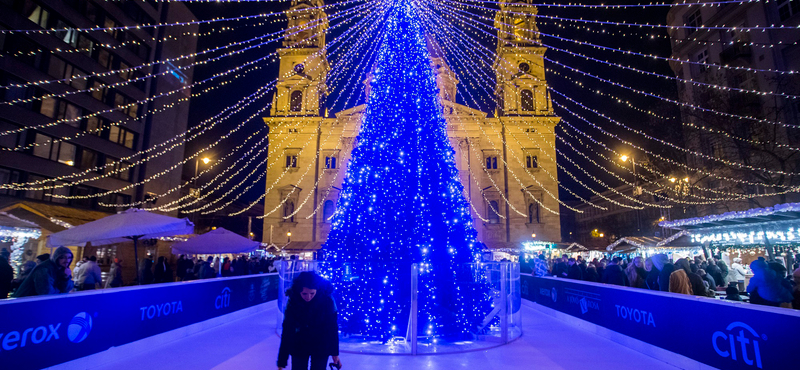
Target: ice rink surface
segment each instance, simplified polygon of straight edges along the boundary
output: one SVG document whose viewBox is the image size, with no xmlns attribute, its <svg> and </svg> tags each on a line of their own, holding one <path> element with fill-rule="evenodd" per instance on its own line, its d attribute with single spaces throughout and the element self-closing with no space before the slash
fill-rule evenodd
<svg viewBox="0 0 800 370">
<path fill-rule="evenodd" d="M 434 370 L 467 369 L 525 370 L 538 369 L 642 369 L 653 370 L 678 368 L 596 335 L 561 322 L 532 308 L 522 306 L 524 335 L 510 344 L 492 349 L 458 354 L 418 356 L 365 355 L 341 353 L 342 369 L 356 370 L 423 369 Z M 277 369 L 276 360 L 280 337 L 275 334 L 276 310 L 270 310 L 230 322 L 151 350 L 128 357 L 119 358 L 117 362 L 97 368 L 112 370 L 136 368 L 149 370 L 174 369 Z"/>
</svg>

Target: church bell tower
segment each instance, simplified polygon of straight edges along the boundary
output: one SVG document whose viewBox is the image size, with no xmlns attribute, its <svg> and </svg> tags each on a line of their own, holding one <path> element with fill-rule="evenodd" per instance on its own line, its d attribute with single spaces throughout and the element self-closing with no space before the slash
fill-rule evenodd
<svg viewBox="0 0 800 370">
<path fill-rule="evenodd" d="M 498 116 L 532 116 L 541 115 L 550 116 L 554 115 L 547 88 L 543 58 L 546 48 L 541 45 L 538 29 L 536 23 L 537 8 L 529 3 L 533 0 L 504 0 L 500 5 L 500 10 L 496 13 L 495 26 L 498 30 L 497 57 L 494 64 L 497 79 L 496 94 L 498 104 L 497 111 Z"/>
<path fill-rule="evenodd" d="M 325 114 L 324 103 L 327 92 L 326 80 L 330 68 L 327 60 L 325 46 L 326 34 L 328 27 L 327 15 L 322 8 L 324 4 L 324 0 L 292 0 L 291 7 L 286 13 L 289 20 L 283 41 L 283 48 L 277 50 L 280 58 L 279 77 L 271 108 L 271 116 L 321 116 Z"/>
</svg>

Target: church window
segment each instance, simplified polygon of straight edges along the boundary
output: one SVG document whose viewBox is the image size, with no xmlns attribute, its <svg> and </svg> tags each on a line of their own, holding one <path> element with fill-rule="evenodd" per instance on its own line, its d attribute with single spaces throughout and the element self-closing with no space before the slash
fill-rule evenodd
<svg viewBox="0 0 800 370">
<path fill-rule="evenodd" d="M 500 219 L 499 215 L 498 202 L 496 201 L 490 201 L 489 204 L 488 217 L 490 225 L 491 224 L 498 224 Z"/>
<path fill-rule="evenodd" d="M 297 166 L 297 156 L 295 155 L 287 155 L 286 158 L 286 168 L 296 168 Z"/>
<path fill-rule="evenodd" d="M 303 94 L 301 90 L 296 90 L 291 93 L 290 98 L 290 111 L 295 112 L 300 112 L 302 109 Z"/>
<path fill-rule="evenodd" d="M 528 209 L 528 223 L 540 223 L 539 204 L 537 203 L 530 203 Z"/>
<path fill-rule="evenodd" d="M 536 155 L 528 154 L 526 157 L 526 168 L 530 169 L 534 169 L 538 168 L 538 159 Z"/>
<path fill-rule="evenodd" d="M 328 169 L 335 169 L 337 168 L 336 157 L 330 156 L 326 157 L 325 158 L 325 168 Z"/>
<path fill-rule="evenodd" d="M 290 200 L 289 200 L 284 203 L 283 210 L 283 217 L 284 217 L 283 221 L 286 222 L 295 222 L 294 214 L 295 208 L 294 202 Z"/>
<path fill-rule="evenodd" d="M 495 156 L 488 156 L 490 157 L 486 157 L 486 168 L 489 169 L 497 169 L 497 157 Z"/>
<path fill-rule="evenodd" d="M 534 100 L 533 91 L 525 89 L 520 92 L 521 106 L 521 111 L 534 111 Z"/>
<path fill-rule="evenodd" d="M 324 202 L 323 211 L 323 223 L 327 223 L 331 222 L 331 218 L 335 210 L 334 200 L 327 200 Z"/>
</svg>

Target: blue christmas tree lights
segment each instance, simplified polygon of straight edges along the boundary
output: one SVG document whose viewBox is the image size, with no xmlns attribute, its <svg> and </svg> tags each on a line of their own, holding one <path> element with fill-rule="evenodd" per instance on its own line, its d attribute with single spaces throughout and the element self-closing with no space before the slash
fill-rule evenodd
<svg viewBox="0 0 800 370">
<path fill-rule="evenodd" d="M 408 328 L 411 297 L 411 270 L 413 262 L 418 264 L 418 333 L 433 340 L 443 337 L 466 338 L 477 331 L 492 305 L 489 288 L 476 273 L 475 264 L 480 262 L 480 249 L 455 162 L 455 153 L 448 139 L 437 87 L 418 11 L 410 0 L 402 0 L 393 4 L 387 16 L 387 31 L 381 42 L 376 66 L 371 75 L 366 111 L 347 172 L 330 233 L 320 258 L 327 262 L 323 273 L 336 284 L 341 330 L 346 333 L 387 341 L 395 337 L 404 337 Z"/>
</svg>

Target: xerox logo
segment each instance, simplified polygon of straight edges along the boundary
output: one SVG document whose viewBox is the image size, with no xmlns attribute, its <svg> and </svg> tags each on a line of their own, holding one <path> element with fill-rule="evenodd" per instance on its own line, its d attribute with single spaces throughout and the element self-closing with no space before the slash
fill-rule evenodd
<svg viewBox="0 0 800 370">
<path fill-rule="evenodd" d="M 67 330 L 68 338 L 71 342 L 75 343 L 79 343 L 86 339 L 91 331 L 92 327 L 92 316 L 85 312 L 77 313 L 70 322 Z"/>
<path fill-rule="evenodd" d="M 231 293 L 231 289 L 227 287 L 225 287 L 222 291 L 222 293 L 216 297 L 215 302 L 215 307 L 216 309 L 220 309 L 224 307 L 228 307 L 230 304 Z"/>
<path fill-rule="evenodd" d="M 759 368 L 762 368 L 761 354 L 760 352 L 759 339 L 763 340 L 767 339 L 765 335 L 760 336 L 748 325 L 742 322 L 733 322 L 726 328 L 727 332 L 717 331 L 712 334 L 712 345 L 717 354 L 725 358 L 729 358 L 734 361 L 739 361 L 739 358 L 748 365 L 755 365 Z M 735 344 L 738 340 L 739 345 Z M 752 346 L 748 345 L 752 342 Z"/>
<path fill-rule="evenodd" d="M 58 340 L 61 338 L 60 329 L 63 323 L 57 323 L 28 328 L 21 331 L 10 331 L 6 333 L 0 333 L 0 341 L 2 350 L 8 351 L 32 345 Z M 82 312 L 75 315 L 71 320 L 67 326 L 67 338 L 74 343 L 79 343 L 85 340 L 91 332 L 92 326 L 92 316 L 86 312 Z"/>
</svg>

